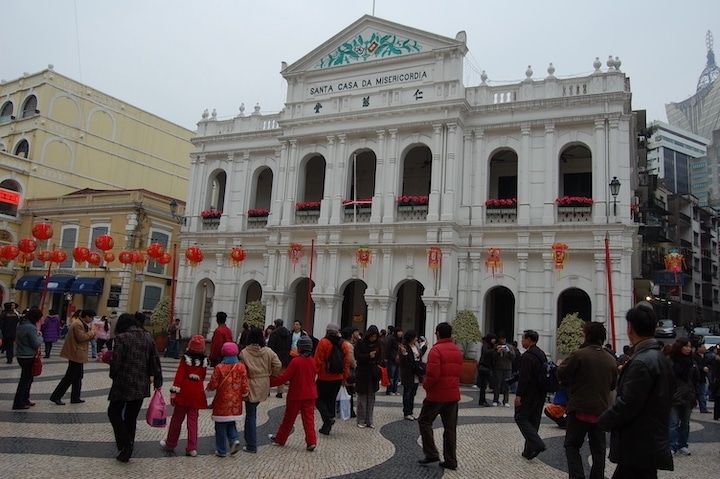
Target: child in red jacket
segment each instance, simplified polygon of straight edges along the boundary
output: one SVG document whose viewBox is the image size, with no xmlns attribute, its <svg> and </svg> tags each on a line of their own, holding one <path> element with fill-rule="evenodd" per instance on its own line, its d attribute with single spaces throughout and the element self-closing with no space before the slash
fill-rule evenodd
<svg viewBox="0 0 720 479">
<path fill-rule="evenodd" d="M 208 360 L 205 354 L 205 338 L 200 335 L 196 335 L 191 338 L 186 352 L 181 359 L 170 391 L 171 395 L 171 404 L 174 408 L 166 440 L 160 441 L 161 448 L 171 453 L 177 445 L 183 422 L 187 416 L 187 428 L 188 436 L 185 456 L 197 457 L 198 427 L 199 409 L 207 409 L 207 399 L 204 389 L 204 385 L 208 364 Z"/>
<path fill-rule="evenodd" d="M 249 391 L 248 377 L 246 366 L 238 361 L 239 348 L 235 342 L 225 342 L 221 348 L 222 362 L 216 365 L 209 383 L 206 389 L 210 391 L 217 390 L 213 404 L 212 418 L 215 423 L 216 457 L 227 457 L 228 445 L 230 445 L 230 454 L 238 453 L 240 446 L 239 437 L 235 422 L 243 419 L 243 399 L 247 398 Z"/>
<path fill-rule="evenodd" d="M 283 419 L 275 435 L 269 434 L 270 441 L 275 445 L 284 446 L 292 431 L 295 420 L 300 412 L 305 433 L 306 450 L 310 452 L 315 450 L 317 442 L 314 413 L 316 400 L 318 396 L 315 379 L 316 375 L 316 367 L 315 360 L 312 356 L 312 341 L 308 336 L 303 336 L 297 342 L 298 356 L 292 359 L 284 373 L 280 376 L 269 378 L 271 387 L 290 381 L 287 396 L 286 408 Z"/>
</svg>

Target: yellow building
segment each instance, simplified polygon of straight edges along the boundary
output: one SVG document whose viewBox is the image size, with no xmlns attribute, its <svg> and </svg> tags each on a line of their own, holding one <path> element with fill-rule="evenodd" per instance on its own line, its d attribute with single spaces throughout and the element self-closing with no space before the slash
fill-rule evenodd
<svg viewBox="0 0 720 479">
<path fill-rule="evenodd" d="M 29 200 L 35 198 L 57 198 L 82 188 L 98 190 L 148 190 L 169 198 L 186 198 L 187 192 L 193 132 L 59 74 L 49 66 L 46 70 L 33 74 L 26 74 L 16 80 L 0 82 L 0 246 L 16 244 L 19 239 L 22 214 Z M 11 286 L 16 278 L 17 264 L 0 257 L 0 301 L 13 300 Z M 29 225 L 23 225 L 24 230 L 29 231 Z"/>
<path fill-rule="evenodd" d="M 148 257 L 142 263 L 122 264 L 121 252 L 145 252 L 151 243 L 159 243 L 172 257 L 181 224 L 181 215 L 172 215 L 170 205 L 172 198 L 145 190 L 92 190 L 86 189 L 55 198 L 33 199 L 27 200 L 20 234 L 21 238 L 32 238 L 32 227 L 39 223 L 51 224 L 53 231 L 52 238 L 44 241 L 38 240 L 34 261 L 23 264 L 18 257 L 14 262 L 18 265 L 13 282 L 14 300 L 22 306 L 43 305 L 45 310 L 54 309 L 63 317 L 80 308 L 93 308 L 101 315 L 112 311 L 129 312 L 153 309 L 160 298 L 170 294 L 173 275 L 173 260 L 165 264 Z M 99 254 L 102 261 L 96 265 L 74 259 L 75 248 L 84 248 Z M 40 251 L 59 251 L 65 252 L 66 259 L 60 263 L 39 261 Z M 107 251 L 95 244 L 97 238 L 108 234 L 113 240 L 113 247 Z M 179 204 L 179 210 L 184 212 L 184 204 Z M 106 251 L 112 258 L 104 258 Z"/>
</svg>

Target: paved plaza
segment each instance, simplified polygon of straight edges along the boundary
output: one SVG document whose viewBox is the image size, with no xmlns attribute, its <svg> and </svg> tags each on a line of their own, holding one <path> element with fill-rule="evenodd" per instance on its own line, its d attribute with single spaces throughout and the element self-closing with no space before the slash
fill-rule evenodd
<svg viewBox="0 0 720 479">
<path fill-rule="evenodd" d="M 274 432 L 283 414 L 285 400 L 276 398 L 274 393 L 258 409 L 258 454 L 239 453 L 225 458 L 214 457 L 214 429 L 209 410 L 201 411 L 199 453 L 195 458 L 184 456 L 184 432 L 174 457 L 168 457 L 158 444 L 167 430 L 150 428 L 144 421 L 145 409 L 141 412 L 134 455 L 128 464 L 118 463 L 111 428 L 106 417 L 107 395 L 110 384 L 107 365 L 93 361 L 86 365 L 83 392 L 84 404 L 70 404 L 68 390 L 63 407 L 49 402 L 49 396 L 65 372 L 67 361 L 58 357 L 60 346 L 56 345 L 51 358 L 46 360 L 43 373 L 33 384 L 30 399 L 38 404 L 29 410 L 13 411 L 11 407 L 20 369 L 16 364 L 7 365 L 3 356 L 0 360 L 0 466 L 3 478 L 80 478 L 96 479 L 113 477 L 134 478 L 204 478 L 227 477 L 291 479 L 330 478 L 358 479 L 363 478 L 567 478 L 563 444 L 564 432 L 544 417 L 540 432 L 549 449 L 531 462 L 521 458 L 522 438 L 513 421 L 513 408 L 477 408 L 478 390 L 463 386 L 458 433 L 458 471 L 447 471 L 436 466 L 422 467 L 415 462 L 422 457 L 417 422 L 402 419 L 401 397 L 378 393 L 375 414 L 376 429 L 358 429 L 353 419 L 337 422 L 330 436 L 320 435 L 316 452 L 306 452 L 300 420 L 285 447 L 270 445 L 267 435 Z M 720 465 L 720 424 L 711 415 L 693 412 L 690 448 L 693 456 L 675 458 L 675 472 L 660 472 L 660 478 L 706 478 Z M 166 392 L 178 362 L 163 358 Z M 438 419 L 436 433 L 437 446 L 442 446 L 442 430 Z M 416 416 L 424 395 L 420 387 L 416 401 Z M 614 466 L 608 462 L 607 475 L 611 476 Z M 590 457 L 586 446 L 583 457 Z"/>
</svg>

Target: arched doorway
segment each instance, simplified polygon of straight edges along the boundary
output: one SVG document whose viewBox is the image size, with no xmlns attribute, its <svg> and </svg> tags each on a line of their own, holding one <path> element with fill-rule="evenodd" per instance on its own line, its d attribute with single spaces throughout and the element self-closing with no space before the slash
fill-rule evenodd
<svg viewBox="0 0 720 479">
<path fill-rule="evenodd" d="M 193 313 L 191 321 L 191 330 L 196 331 L 200 334 L 207 337 L 211 329 L 214 329 L 212 321 L 212 309 L 215 290 L 215 285 L 211 280 L 206 278 L 201 280 L 196 284 L 194 298 Z"/>
<path fill-rule="evenodd" d="M 341 312 L 341 317 L 339 323 L 341 328 L 348 327 L 355 327 L 363 332 L 367 327 L 366 321 L 367 317 L 367 304 L 364 298 L 364 294 L 367 287 L 366 282 L 356 279 L 347 284 L 343 292 L 343 300 Z"/>
<path fill-rule="evenodd" d="M 247 283 L 244 287 L 245 293 L 245 302 L 241 301 L 239 306 L 239 310 L 237 316 L 239 318 L 239 322 L 238 326 L 242 326 L 242 319 L 244 316 L 246 305 L 254 301 L 260 301 L 262 298 L 262 287 L 258 281 L 252 280 Z"/>
<path fill-rule="evenodd" d="M 404 331 L 413 329 L 421 335 L 425 334 L 426 318 L 426 308 L 421 296 L 424 294 L 424 286 L 419 282 L 415 280 L 409 280 L 402 283 L 398 289 L 395 310 L 395 321 L 393 326 L 400 328 Z"/>
<path fill-rule="evenodd" d="M 499 286 L 489 290 L 487 294 L 485 303 L 484 322 L 483 322 L 485 329 L 481 331 L 484 335 L 490 333 L 496 333 L 504 332 L 509 341 L 517 339 L 515 335 L 515 298 L 511 290 L 505 287 Z"/>
<path fill-rule="evenodd" d="M 315 303 L 312 299 L 310 293 L 316 284 L 307 278 L 303 278 L 295 284 L 295 304 L 293 314 L 290 323 L 298 319 L 302 322 L 303 328 L 309 332 L 313 332 L 315 308 Z M 308 298 L 310 303 L 308 312 Z"/>
<path fill-rule="evenodd" d="M 558 313 L 556 326 L 558 326 L 562 320 L 567 314 L 578 313 L 578 316 L 586 322 L 592 320 L 592 306 L 590 298 L 586 292 L 578 288 L 571 288 L 562 292 L 558 298 L 557 305 L 557 313 Z"/>
</svg>

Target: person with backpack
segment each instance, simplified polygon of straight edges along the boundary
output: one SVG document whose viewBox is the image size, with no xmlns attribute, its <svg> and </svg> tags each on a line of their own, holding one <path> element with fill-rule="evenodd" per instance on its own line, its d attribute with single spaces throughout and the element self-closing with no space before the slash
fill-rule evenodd
<svg viewBox="0 0 720 479">
<path fill-rule="evenodd" d="M 324 435 L 329 435 L 332 427 L 335 422 L 335 406 L 337 394 L 349 375 L 350 369 L 350 360 L 347 347 L 340 334 L 340 327 L 334 323 L 329 323 L 326 329 L 326 336 L 319 341 L 315 351 L 315 357 L 317 378 L 316 382 L 318 395 L 316 406 L 322 419 L 322 425 L 318 432 Z"/>
<path fill-rule="evenodd" d="M 525 440 L 522 456 L 529 460 L 533 459 L 547 448 L 538 433 L 546 396 L 545 384 L 543 383 L 542 378 L 547 361 L 545 353 L 536 345 L 540 335 L 534 330 L 527 330 L 523 332 L 521 343 L 526 352 L 522 354 L 519 365 L 517 390 L 515 400 L 515 410 L 514 419 Z"/>
<path fill-rule="evenodd" d="M 604 325 L 598 322 L 586 322 L 583 326 L 585 343 L 560 364 L 557 371 L 558 379 L 564 383 L 569 383 L 569 399 L 567 405 L 567 415 L 566 432 L 564 444 L 570 479 L 586 478 L 580 451 L 587 434 L 592 460 L 589 479 L 603 479 L 605 470 L 606 439 L 605 433 L 597 428 L 598 417 L 610 406 L 610 392 L 616 389 L 618 376 L 616 360 L 604 351 L 602 345 L 607 335 Z"/>
<path fill-rule="evenodd" d="M 375 395 L 379 389 L 380 373 L 379 366 L 383 359 L 382 348 L 378 328 L 374 325 L 371 325 L 353 350 L 357 361 L 355 390 L 358 396 L 356 416 L 358 429 L 367 427 L 374 428 L 374 413 Z"/>
</svg>

